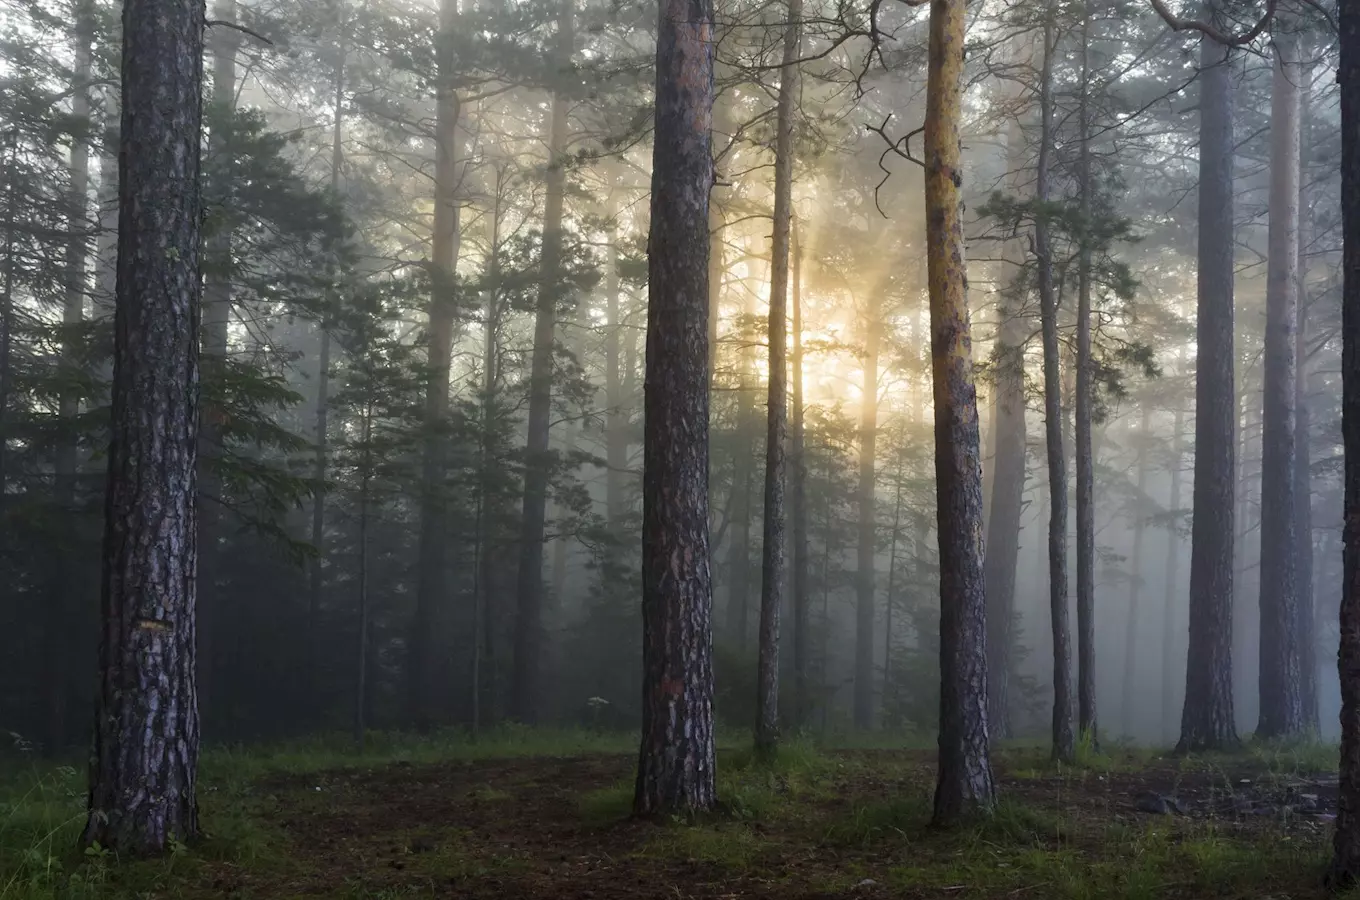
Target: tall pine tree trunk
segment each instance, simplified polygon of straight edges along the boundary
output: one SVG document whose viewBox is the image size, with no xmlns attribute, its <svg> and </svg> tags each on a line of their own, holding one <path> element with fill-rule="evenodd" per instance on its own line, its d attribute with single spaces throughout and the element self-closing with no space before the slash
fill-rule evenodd
<svg viewBox="0 0 1360 900">
<path fill-rule="evenodd" d="M 1140 623 L 1140 609 L 1143 590 L 1142 559 L 1148 508 L 1146 491 L 1149 471 L 1146 446 L 1151 439 L 1151 406 L 1145 397 L 1140 403 L 1142 412 L 1137 439 L 1137 461 L 1135 511 L 1129 577 L 1128 610 L 1125 633 L 1123 685 L 1121 711 L 1122 728 L 1125 736 L 1134 736 L 1135 693 L 1138 689 L 1138 631 Z"/>
<path fill-rule="evenodd" d="M 876 574 L 875 567 L 877 524 L 875 505 L 876 481 L 875 461 L 877 428 L 878 379 L 882 296 L 887 284 L 885 279 L 869 293 L 862 323 L 864 346 L 859 445 L 857 578 L 856 583 L 856 630 L 853 707 L 855 728 L 865 730 L 872 728 L 875 672 L 873 635 L 876 600 Z"/>
<path fill-rule="evenodd" d="M 925 200 L 935 413 L 935 450 L 940 577 L 940 658 L 941 698 L 939 732 L 939 766 L 933 816 L 936 824 L 948 825 L 993 806 L 995 795 L 988 750 L 985 586 L 983 568 L 981 455 L 976 391 L 973 378 L 961 196 L 962 173 L 960 131 L 965 23 L 964 0 L 936 0 L 931 9 L 926 117 L 924 122 Z"/>
<path fill-rule="evenodd" d="M 708 293 L 709 193 L 714 176 L 710 142 L 714 88 L 713 10 L 711 0 L 662 0 L 659 16 L 650 229 L 644 428 L 644 508 L 642 538 L 643 683 L 642 728 L 634 803 L 635 814 L 654 817 L 708 811 L 715 803 L 715 763 L 711 618 L 712 592 L 708 539 L 709 297 Z"/>
<path fill-rule="evenodd" d="M 1078 105 L 1079 143 L 1077 178 L 1080 199 L 1082 231 L 1078 243 L 1078 292 L 1075 418 L 1077 603 L 1078 647 L 1078 726 L 1083 737 L 1093 748 L 1098 746 L 1097 720 L 1094 603 L 1095 580 L 1094 501 L 1094 452 L 1092 442 L 1092 411 L 1094 396 L 1091 338 L 1092 297 L 1091 198 L 1094 188 L 1090 160 L 1089 48 L 1090 6 L 1084 2 L 1081 29 L 1081 74 Z"/>
<path fill-rule="evenodd" d="M 1233 708 L 1232 664 L 1234 552 L 1234 494 L 1235 460 L 1233 417 L 1235 410 L 1233 304 L 1233 150 L 1232 71 L 1228 47 L 1206 35 L 1201 41 L 1198 237 L 1197 346 L 1193 510 L 1191 547 L 1189 651 L 1179 750 L 1197 751 L 1235 746 L 1237 739 Z M 1223 16 L 1222 0 L 1209 0 L 1210 19 L 1216 21 Z"/>
<path fill-rule="evenodd" d="M 1053 265 L 1048 224 L 1043 206 L 1048 202 L 1054 121 L 1052 90 L 1053 56 L 1056 50 L 1051 19 L 1044 27 L 1044 53 L 1040 87 L 1041 135 L 1036 183 L 1036 200 L 1040 208 L 1036 214 L 1034 242 L 1042 327 L 1045 425 L 1050 506 L 1048 549 L 1051 625 L 1054 661 L 1052 733 L 1054 757 L 1068 762 L 1074 758 L 1075 744 L 1071 688 L 1071 645 L 1067 593 L 1067 479 L 1063 440 L 1062 385 L 1058 328 L 1058 302 L 1053 277 Z"/>
<path fill-rule="evenodd" d="M 1338 76 L 1341 97 L 1343 262 L 1342 339 L 1342 379 L 1343 383 L 1342 424 L 1345 455 L 1343 576 L 1340 612 L 1340 645 L 1338 661 L 1342 701 L 1341 720 L 1340 786 L 1333 859 L 1328 879 L 1336 888 L 1352 886 L 1360 879 L 1360 5 L 1343 2 L 1340 6 L 1340 62 Z"/>
<path fill-rule="evenodd" d="M 1176 648 L 1179 632 L 1175 616 L 1176 606 L 1175 598 L 1179 589 L 1180 554 L 1183 540 L 1175 522 L 1168 522 L 1167 557 L 1165 572 L 1163 616 L 1161 700 L 1162 704 L 1163 740 L 1169 744 L 1175 735 L 1174 695 L 1176 671 Z M 1172 436 L 1172 458 L 1170 476 L 1169 512 L 1174 516 L 1179 514 L 1182 500 L 1184 411 L 1178 407 L 1175 412 Z"/>
<path fill-rule="evenodd" d="M 156 854 L 199 835 L 196 785 L 200 727 L 195 687 L 195 618 L 201 200 L 200 179 L 204 6 L 165 0 L 126 0 L 123 10 L 122 105 L 119 236 L 114 370 L 101 594 L 100 683 L 88 798 L 89 816 L 81 842 L 126 855 Z"/>
<path fill-rule="evenodd" d="M 791 225 L 793 252 L 792 297 L 792 408 L 792 435 L 790 452 L 792 524 L 793 593 L 794 631 L 793 635 L 795 692 L 794 714 L 796 726 L 806 728 L 811 710 L 810 683 L 810 548 L 808 534 L 807 468 L 805 451 L 804 404 L 804 352 L 802 338 L 801 290 L 802 249 L 797 219 L 793 218 Z"/>
<path fill-rule="evenodd" d="M 1314 625 L 1314 555 L 1312 513 L 1311 444 L 1308 386 L 1309 378 L 1307 255 L 1312 233 L 1312 218 L 1307 194 L 1306 155 L 1311 136 L 1311 99 L 1313 67 L 1305 61 L 1299 66 L 1300 98 L 1300 129 L 1299 232 L 1296 279 L 1295 380 L 1294 384 L 1296 444 L 1294 479 L 1295 512 L 1297 620 L 1302 699 L 1305 728 L 1316 733 L 1320 726 L 1318 687 L 1317 635 Z"/>
<path fill-rule="evenodd" d="M 793 119 L 798 90 L 798 55 L 803 0 L 788 0 L 776 125 L 775 174 L 768 333 L 769 341 L 769 365 L 761 607 L 760 616 L 756 745 L 757 753 L 772 754 L 778 742 L 779 650 L 780 617 L 787 574 L 785 503 L 788 401 L 787 319 L 793 164 Z"/>
<path fill-rule="evenodd" d="M 624 482 L 628 448 L 622 381 L 621 334 L 624 328 L 622 320 L 618 258 L 617 205 L 611 189 L 608 199 L 605 274 L 608 327 L 605 344 L 606 364 L 606 506 L 608 522 L 619 536 L 626 509 Z"/>
<path fill-rule="evenodd" d="M 557 306 L 561 300 L 564 202 L 565 198 L 568 98 L 561 91 L 554 93 L 551 115 L 539 287 L 530 378 L 524 495 L 519 556 L 512 713 L 520 722 L 535 723 L 539 698 L 539 666 L 542 653 L 543 561 L 547 495 L 552 463 L 549 439 Z M 558 67 L 565 73 L 570 67 L 573 50 L 573 0 L 562 0 L 558 21 L 557 48 Z"/>
<path fill-rule="evenodd" d="M 1259 718 L 1257 734 L 1264 737 L 1296 736 L 1305 729 L 1300 663 L 1296 571 L 1297 560 L 1295 479 L 1296 427 L 1296 354 L 1300 136 L 1300 69 L 1296 55 L 1296 41 L 1290 33 L 1278 33 L 1273 40 L 1275 55 L 1271 117 L 1271 171 L 1269 221 L 1267 297 L 1263 392 L 1261 520 Z"/>
<path fill-rule="evenodd" d="M 431 240 L 431 294 L 428 317 L 427 356 L 428 377 L 424 408 L 416 605 L 411 625 L 406 675 L 408 715 L 417 729 L 430 729 L 438 715 L 437 641 L 448 598 L 446 559 L 448 539 L 448 502 L 446 485 L 450 368 L 456 316 L 456 266 L 459 253 L 458 158 L 457 128 L 462 104 L 454 86 L 456 75 L 455 35 L 458 16 L 457 0 L 441 0 L 437 55 L 436 113 L 434 147 L 436 156 L 434 217 Z"/>
</svg>

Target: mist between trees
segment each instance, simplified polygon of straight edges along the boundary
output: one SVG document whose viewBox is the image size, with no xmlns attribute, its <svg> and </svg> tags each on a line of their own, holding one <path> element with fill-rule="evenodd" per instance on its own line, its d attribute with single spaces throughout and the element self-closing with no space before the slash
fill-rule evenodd
<svg viewBox="0 0 1360 900">
<path fill-rule="evenodd" d="M 1318 5 L 1283 0 L 1269 11 L 1208 4 L 1209 35 L 1143 2 L 948 2 L 962 100 L 922 132 L 950 71 L 928 66 L 929 8 L 903 4 L 718 0 L 712 19 L 712 98 L 677 89 L 694 35 L 667 19 L 647 3 L 580 1 L 215 0 L 181 22 L 183 42 L 128 32 L 170 0 L 76 0 L 0 5 L 0 730 L 54 757 L 87 745 L 101 647 L 173 631 L 197 706 L 188 741 L 249 742 L 334 730 L 484 728 L 508 721 L 634 730 L 654 715 L 644 710 L 644 581 L 656 617 L 656 660 L 712 637 L 712 682 L 681 705 L 757 733 L 933 732 L 941 720 L 941 543 L 968 551 L 945 559 L 969 602 L 946 607 L 946 667 L 964 704 L 958 739 L 1042 736 L 1066 756 L 1079 736 L 1201 749 L 1234 745 L 1239 734 L 1336 736 L 1338 608 L 1342 580 L 1341 139 L 1336 28 Z M 129 144 L 131 69 L 152 80 L 188 81 L 159 150 Z M 176 583 L 165 610 L 113 621 L 120 589 L 151 571 Z M 967 254 L 928 265 L 929 229 L 955 215 Z M 184 547 L 115 548 L 120 537 L 171 519 Z M 163 227 L 167 198 L 187 190 L 171 242 L 132 240 Z M 180 466 L 160 499 L 119 487 Z M 114 329 L 115 290 L 134 293 L 149 278 L 121 328 Z M 180 280 L 179 294 L 144 268 L 158 252 Z M 665 560 L 684 557 L 684 585 L 664 583 Z M 201 142 L 201 170 L 152 168 L 191 158 Z M 198 323 L 197 346 L 172 332 L 181 319 Z M 684 123 L 711 99 L 711 130 Z M 120 370 L 146 377 L 110 392 Z M 672 481 L 644 482 L 644 460 Z"/>
</svg>

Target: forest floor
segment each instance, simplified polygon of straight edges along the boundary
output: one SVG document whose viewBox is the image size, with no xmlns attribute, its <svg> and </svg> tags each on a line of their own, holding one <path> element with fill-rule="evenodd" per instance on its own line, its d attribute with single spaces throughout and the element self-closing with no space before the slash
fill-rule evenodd
<svg viewBox="0 0 1360 900">
<path fill-rule="evenodd" d="M 1329 748 L 1253 749 L 1236 756 L 1176 759 L 1132 749 L 1086 756 L 1078 766 L 1058 768 L 1039 749 L 1007 748 L 994 759 L 1002 801 L 994 818 L 970 827 L 940 833 L 928 827 L 935 764 L 928 750 L 821 750 L 795 743 L 771 766 L 757 766 L 745 750 L 719 751 L 721 814 L 699 823 L 647 823 L 628 820 L 634 761 L 626 738 L 580 735 L 568 740 L 524 740 L 522 735 L 458 747 L 388 745 L 361 756 L 298 750 L 270 755 L 215 753 L 205 758 L 201 790 L 207 839 L 155 863 L 121 864 L 101 853 L 72 854 L 84 804 L 76 772 L 34 772 L 24 793 L 0 791 L 0 900 L 127 898 L 366 898 L 429 897 L 564 900 L 682 900 L 686 898 L 1015 898 L 1029 900 L 1092 898 L 1320 898 L 1335 798 L 1335 752 Z"/>
</svg>

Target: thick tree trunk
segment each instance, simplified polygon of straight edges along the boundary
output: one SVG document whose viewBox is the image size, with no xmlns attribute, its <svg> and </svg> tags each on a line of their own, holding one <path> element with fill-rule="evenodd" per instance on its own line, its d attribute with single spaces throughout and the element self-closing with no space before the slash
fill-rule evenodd
<svg viewBox="0 0 1360 900">
<path fill-rule="evenodd" d="M 855 728 L 868 731 L 873 725 L 874 674 L 874 621 L 876 601 L 876 572 L 875 568 L 877 525 L 875 503 L 876 481 L 875 455 L 876 451 L 879 353 L 882 326 L 881 319 L 882 293 L 886 286 L 886 282 L 874 287 L 868 297 L 862 325 L 864 346 L 859 448 L 857 574 L 856 581 L 856 632 L 853 705 Z"/>
<path fill-rule="evenodd" d="M 431 292 L 427 344 L 428 375 L 424 411 L 416 606 L 411 625 L 406 676 L 408 716 L 418 729 L 431 728 L 437 716 L 437 642 L 448 592 L 446 567 L 448 515 L 445 479 L 446 475 L 451 354 L 456 315 L 456 267 L 459 250 L 458 151 L 457 127 L 462 104 L 454 86 L 456 59 L 452 45 L 458 17 L 457 0 L 441 0 L 435 133 L 435 203 L 431 245 Z"/>
<path fill-rule="evenodd" d="M 1197 326 L 1196 392 L 1193 520 L 1191 546 L 1189 651 L 1179 750 L 1186 753 L 1237 745 L 1233 706 L 1232 663 L 1234 552 L 1234 493 L 1235 459 L 1233 416 L 1235 408 L 1233 306 L 1233 151 L 1232 74 L 1228 49 L 1207 36 L 1201 42 Z M 1211 0 L 1211 18 L 1221 18 L 1220 0 Z"/>
<path fill-rule="evenodd" d="M 662 0 L 657 41 L 655 129 L 649 242 L 649 299 L 645 380 L 643 577 L 643 716 L 634 812 L 645 817 L 711 810 L 715 801 L 711 605 L 712 595 L 708 539 L 708 315 L 709 192 L 714 178 L 710 142 L 714 80 L 713 10 L 711 0 Z"/>
<path fill-rule="evenodd" d="M 154 854 L 200 834 L 195 791 L 199 745 L 199 724 L 195 685 L 195 613 L 201 201 L 200 180 L 204 6 L 163 0 L 126 0 L 123 9 L 122 104 L 119 237 L 114 371 L 102 582 L 101 676 L 90 777 L 89 816 L 81 842 L 129 855 Z"/>
<path fill-rule="evenodd" d="M 558 92 L 553 98 L 549 138 L 539 293 L 536 312 L 527 422 L 526 466 L 519 558 L 512 715 L 523 723 L 536 723 L 539 694 L 539 668 L 542 654 L 543 560 L 547 494 L 553 459 L 549 444 L 556 313 L 561 297 L 564 204 L 567 172 L 565 155 L 567 135 L 568 97 Z M 573 0 L 562 0 L 558 21 L 557 52 L 560 67 L 565 70 L 570 66 L 574 43 L 573 27 L 574 13 Z"/>
<path fill-rule="evenodd" d="M 1318 687 L 1317 634 L 1314 625 L 1315 611 L 1313 582 L 1314 554 L 1312 517 L 1311 440 L 1308 387 L 1309 382 L 1307 256 L 1312 230 L 1305 164 L 1311 136 L 1311 95 L 1313 76 L 1312 64 L 1305 62 L 1300 65 L 1300 133 L 1299 232 L 1296 279 L 1295 380 L 1294 384 L 1296 444 L 1294 479 L 1295 512 L 1297 621 L 1301 690 L 1305 728 L 1316 734 L 1320 727 Z"/>
<path fill-rule="evenodd" d="M 776 125 L 775 174 L 768 333 L 769 341 L 769 365 L 761 607 L 760 620 L 757 713 L 755 743 L 758 754 L 771 755 L 778 742 L 779 648 L 780 617 L 787 575 L 785 503 L 788 402 L 787 320 L 793 164 L 793 120 L 799 85 L 798 55 L 803 0 L 788 0 Z"/>
<path fill-rule="evenodd" d="M 1305 728 L 1300 665 L 1296 568 L 1297 560 L 1295 477 L 1296 429 L 1296 355 L 1300 134 L 1300 77 L 1294 37 L 1286 32 L 1274 35 L 1275 60 L 1271 115 L 1271 173 L 1269 219 L 1267 305 L 1264 363 L 1262 439 L 1259 714 L 1258 737 L 1282 737 L 1300 735 Z"/>
<path fill-rule="evenodd" d="M 1054 757 L 1064 762 L 1074 759 L 1075 743 L 1071 686 L 1071 644 L 1067 591 L 1067 479 L 1063 435 L 1062 386 L 1058 324 L 1058 302 L 1053 277 L 1052 254 L 1046 213 L 1041 210 L 1036 217 L 1034 242 L 1042 327 L 1045 425 L 1050 505 L 1048 548 L 1051 623 L 1054 661 L 1052 733 Z M 1040 97 L 1042 128 L 1036 181 L 1036 202 L 1042 207 L 1048 200 L 1053 134 L 1052 68 L 1055 49 L 1052 23 L 1046 23 Z"/>
<path fill-rule="evenodd" d="M 1340 611 L 1340 645 L 1338 661 L 1342 701 L 1341 722 L 1340 785 L 1333 858 L 1328 879 L 1335 887 L 1348 887 L 1360 880 L 1360 6 L 1351 2 L 1340 4 L 1340 62 L 1338 76 L 1341 94 L 1343 262 L 1342 340 L 1343 430 L 1345 457 L 1343 578 Z"/>
<path fill-rule="evenodd" d="M 1092 302 L 1091 197 L 1093 193 L 1090 154 L 1090 119 L 1088 94 L 1090 6 L 1083 3 L 1081 66 L 1078 117 L 1080 134 L 1077 176 L 1083 232 L 1078 243 L 1078 291 L 1075 416 L 1077 612 L 1078 640 L 1078 726 L 1083 739 L 1093 748 L 1098 748 L 1094 608 L 1095 604 L 1094 477 L 1094 452 L 1092 442 L 1092 411 L 1094 396 L 1091 333 Z"/>
<path fill-rule="evenodd" d="M 804 426 L 804 387 L 801 300 L 802 245 L 799 239 L 798 223 L 795 217 L 791 223 L 793 251 L 792 302 L 793 357 L 792 362 L 792 433 L 790 457 L 792 481 L 792 532 L 794 637 L 795 723 L 800 729 L 807 726 L 811 709 L 810 686 L 810 587 L 810 548 L 808 536 L 807 477 Z"/>
<path fill-rule="evenodd" d="M 1134 722 L 1135 696 L 1138 689 L 1138 634 L 1143 584 L 1142 571 L 1142 559 L 1148 509 L 1146 492 L 1149 470 L 1147 455 L 1147 444 L 1152 439 L 1151 426 L 1151 404 L 1145 399 L 1140 402 L 1142 413 L 1137 438 L 1137 462 L 1135 512 L 1129 576 L 1128 611 L 1125 629 L 1124 664 L 1121 712 L 1121 724 L 1124 736 L 1135 736 Z"/>
<path fill-rule="evenodd" d="M 991 807 L 996 799 L 988 752 L 985 584 L 983 569 L 982 493 L 978 414 L 973 376 L 962 219 L 960 131 L 965 15 L 964 0 L 934 0 L 930 21 L 927 107 L 924 128 L 926 222 L 935 412 L 935 451 L 940 578 L 940 660 L 941 692 L 938 775 L 933 816 L 935 824 L 948 825 Z"/>
</svg>

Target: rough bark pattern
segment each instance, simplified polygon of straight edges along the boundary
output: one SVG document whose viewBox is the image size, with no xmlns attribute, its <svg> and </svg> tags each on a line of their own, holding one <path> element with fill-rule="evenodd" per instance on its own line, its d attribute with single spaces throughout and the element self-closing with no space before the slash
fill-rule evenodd
<svg viewBox="0 0 1360 900">
<path fill-rule="evenodd" d="M 767 754 L 773 751 L 778 741 L 779 651 L 780 618 L 787 575 L 787 557 L 785 508 L 788 405 L 787 315 L 791 228 L 791 195 L 794 157 L 793 138 L 794 107 L 799 87 L 798 53 L 803 0 L 788 0 L 776 125 L 774 221 L 772 243 L 768 333 L 769 337 L 769 368 L 761 607 L 760 614 L 756 749 Z"/>
<path fill-rule="evenodd" d="M 649 241 L 649 295 L 644 413 L 643 608 L 643 673 L 642 728 L 634 803 L 634 813 L 648 817 L 711 810 L 715 797 L 711 608 L 712 594 L 708 539 L 708 205 L 713 176 L 710 141 L 714 79 L 713 10 L 711 0 L 663 0 L 660 6 L 657 48 L 655 133 Z"/>
<path fill-rule="evenodd" d="M 1078 295 L 1075 397 L 1076 534 L 1078 665 L 1078 728 L 1083 737 L 1093 748 L 1098 746 L 1096 695 L 1095 625 L 1094 452 L 1092 444 L 1093 366 L 1091 346 L 1092 286 L 1091 234 L 1083 233 L 1080 238 L 1078 252 Z M 1080 133 L 1077 177 L 1083 228 L 1090 232 L 1092 184 L 1089 141 L 1090 128 L 1088 92 L 1090 6 L 1083 3 L 1081 61 L 1078 119 Z"/>
<path fill-rule="evenodd" d="M 1201 44 L 1198 236 L 1197 345 L 1193 517 L 1191 546 L 1189 650 L 1179 751 L 1190 752 L 1234 746 L 1237 742 L 1233 706 L 1232 665 L 1234 549 L 1234 482 L 1235 472 L 1234 419 L 1233 182 L 1232 74 L 1227 48 L 1205 36 Z M 1220 11 L 1217 0 L 1210 4 L 1212 14 Z"/>
<path fill-rule="evenodd" d="M 1339 801 L 1329 882 L 1340 888 L 1360 882 L 1360 4 L 1340 4 L 1340 57 L 1339 72 L 1342 151 L 1343 286 L 1342 317 L 1343 438 L 1345 455 L 1343 568 L 1338 665 L 1342 702 Z"/>
<path fill-rule="evenodd" d="M 798 238 L 798 224 L 795 218 L 792 223 L 793 264 L 792 285 L 792 328 L 793 332 L 792 371 L 792 434 L 790 451 L 792 524 L 793 593 L 794 631 L 793 637 L 795 690 L 794 716 L 796 727 L 806 727 L 811 710 L 810 683 L 810 595 L 809 591 L 810 551 L 808 536 L 808 511 L 806 489 L 807 474 L 804 431 L 804 386 L 801 299 L 801 274 L 802 250 Z"/>
<path fill-rule="evenodd" d="M 1137 441 L 1136 505 L 1133 526 L 1133 540 L 1130 558 L 1130 574 L 1127 617 L 1125 628 L 1124 667 L 1121 704 L 1121 726 L 1126 737 L 1135 734 L 1134 724 L 1135 694 L 1138 689 L 1138 634 L 1143 583 L 1142 572 L 1142 560 L 1146 526 L 1149 509 L 1145 506 L 1148 476 L 1147 444 L 1152 439 L 1151 424 L 1152 407 L 1146 399 L 1141 402 L 1142 412 Z"/>
<path fill-rule="evenodd" d="M 973 374 L 961 203 L 962 177 L 959 128 L 965 28 L 964 0 L 932 0 L 930 25 L 927 108 L 924 129 L 926 222 L 936 443 L 937 519 L 939 535 L 941 692 L 938 778 L 934 801 L 934 822 L 945 826 L 994 805 L 995 793 L 988 750 L 985 582 L 979 423 Z"/>
<path fill-rule="evenodd" d="M 1274 37 L 1275 58 L 1271 116 L 1271 165 L 1263 397 L 1261 518 L 1259 718 L 1257 734 L 1266 738 L 1301 734 L 1305 726 L 1301 687 L 1296 566 L 1297 561 L 1295 479 L 1296 427 L 1295 402 L 1300 133 L 1299 75 L 1293 35 L 1281 32 Z"/>
<path fill-rule="evenodd" d="M 565 154 L 567 136 L 568 98 L 560 92 L 554 95 L 551 115 L 539 285 L 530 378 L 527 424 L 525 480 L 519 558 L 512 714 L 523 723 L 535 723 L 540 659 L 542 652 L 543 561 L 547 494 L 552 461 L 549 439 L 557 305 L 561 302 L 561 271 L 563 247 L 563 212 L 567 172 Z M 557 56 L 562 70 L 569 68 L 574 44 L 573 27 L 574 9 L 572 0 L 563 0 L 559 14 Z"/>
<path fill-rule="evenodd" d="M 1058 303 L 1054 282 L 1048 223 L 1042 215 L 1036 218 L 1034 241 L 1042 327 L 1045 426 L 1050 506 L 1048 549 L 1051 627 L 1054 657 L 1052 735 L 1054 756 L 1068 762 L 1074 758 L 1075 750 L 1071 676 L 1071 643 L 1067 594 L 1067 479 L 1063 440 L 1062 386 L 1057 315 Z M 1047 202 L 1053 137 L 1052 62 L 1054 43 L 1052 24 L 1046 24 L 1045 29 L 1040 98 L 1042 129 L 1036 177 L 1036 199 L 1040 205 Z"/>
<path fill-rule="evenodd" d="M 100 682 L 84 842 L 131 855 L 164 852 L 172 840 L 191 841 L 199 832 L 195 787 L 200 733 L 195 684 L 196 480 L 198 425 L 200 263 L 203 6 L 166 0 L 126 0 L 123 8 L 122 113 L 114 371 L 101 597 Z"/>
<path fill-rule="evenodd" d="M 875 506 L 878 379 L 882 292 L 887 286 L 886 280 L 867 297 L 863 326 L 864 353 L 859 448 L 857 575 L 856 580 L 856 641 L 855 645 L 853 711 L 855 728 L 867 730 L 873 727 L 874 651 L 873 639 L 876 591 L 876 572 L 875 568 L 877 525 Z"/>
<path fill-rule="evenodd" d="M 412 619 L 407 666 L 408 716 L 419 729 L 430 728 L 438 714 L 436 642 L 447 597 L 448 510 L 445 484 L 451 355 L 456 313 L 455 270 L 459 247 L 459 211 L 457 193 L 457 129 L 461 104 L 454 85 L 456 63 L 451 45 L 458 13 L 456 0 L 442 0 L 438 35 L 435 140 L 436 157 L 435 200 L 430 269 L 432 289 L 428 317 L 427 359 L 428 375 L 424 411 L 416 608 Z"/>
</svg>

